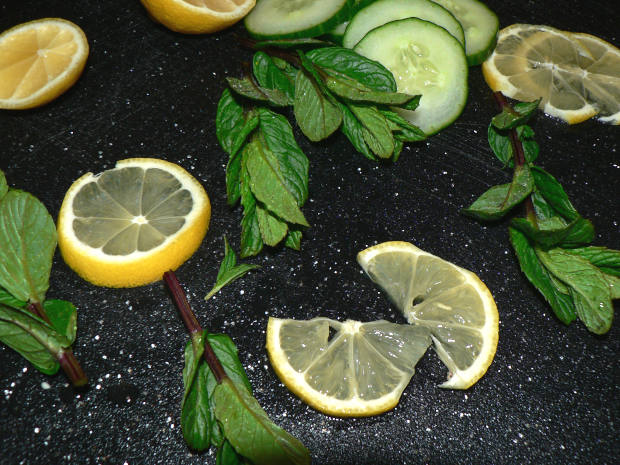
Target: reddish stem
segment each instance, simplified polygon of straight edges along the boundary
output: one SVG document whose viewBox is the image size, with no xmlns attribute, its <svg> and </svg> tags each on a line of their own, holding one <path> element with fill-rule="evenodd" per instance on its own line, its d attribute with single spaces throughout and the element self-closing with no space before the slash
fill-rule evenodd
<svg viewBox="0 0 620 465">
<path fill-rule="evenodd" d="M 186 295 L 173 271 L 169 271 L 164 273 L 163 279 L 171 293 L 174 301 L 181 315 L 181 317 L 188 331 L 193 343 L 198 335 L 203 331 L 191 308 L 187 300 Z M 212 348 L 207 339 L 205 339 L 205 344 L 203 356 L 219 384 L 228 376 Z"/>
</svg>

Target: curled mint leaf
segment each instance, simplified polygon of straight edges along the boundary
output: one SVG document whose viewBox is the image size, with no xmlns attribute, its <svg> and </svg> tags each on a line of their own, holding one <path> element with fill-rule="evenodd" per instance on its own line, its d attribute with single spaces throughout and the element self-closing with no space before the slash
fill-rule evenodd
<svg viewBox="0 0 620 465">
<path fill-rule="evenodd" d="M 531 171 L 537 190 L 545 199 L 550 206 L 567 220 L 572 221 L 580 216 L 570 201 L 566 193 L 561 185 L 555 178 L 540 167 L 534 166 Z"/>
<path fill-rule="evenodd" d="M 292 103 L 290 98 L 283 92 L 278 89 L 273 89 L 259 86 L 251 77 L 247 76 L 241 79 L 237 78 L 227 77 L 228 84 L 231 90 L 244 97 L 254 100 L 267 103 L 275 106 L 282 107 L 288 106 Z"/>
<path fill-rule="evenodd" d="M 386 119 L 376 107 L 370 105 L 356 104 L 351 103 L 347 106 L 360 123 L 362 127 L 362 135 L 366 143 L 372 152 L 380 158 L 386 159 L 391 157 L 394 151 L 394 141 L 391 130 Z"/>
<path fill-rule="evenodd" d="M 531 117 L 537 109 L 541 99 L 531 102 L 526 102 L 515 104 L 514 107 L 505 106 L 500 114 L 496 115 L 492 120 L 491 124 L 498 129 L 513 129 L 526 123 Z"/>
<path fill-rule="evenodd" d="M 230 246 L 226 237 L 224 236 L 225 252 L 224 258 L 220 266 L 215 285 L 207 295 L 206 294 L 205 300 L 207 300 L 221 290 L 225 286 L 240 278 L 250 271 L 259 268 L 259 265 L 247 264 L 237 264 L 237 258 L 235 252 Z M 259 218 L 259 226 L 260 224 L 260 216 Z"/>
<path fill-rule="evenodd" d="M 286 72 L 282 68 L 282 66 L 289 70 L 293 67 L 284 62 L 279 62 L 280 66 L 274 62 L 274 59 L 264 52 L 260 51 L 253 56 L 253 72 L 257 81 L 262 87 L 270 89 L 277 89 L 286 95 L 290 105 L 294 102 L 295 89 L 294 84 L 295 80 Z"/>
</svg>

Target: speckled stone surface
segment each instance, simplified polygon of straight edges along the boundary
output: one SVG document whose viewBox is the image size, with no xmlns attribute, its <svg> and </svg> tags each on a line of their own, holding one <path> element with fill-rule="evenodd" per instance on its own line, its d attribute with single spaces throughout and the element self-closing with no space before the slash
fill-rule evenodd
<svg viewBox="0 0 620 465">
<path fill-rule="evenodd" d="M 202 325 L 228 334 L 235 340 L 257 398 L 276 422 L 301 439 L 310 448 L 314 464 L 613 464 L 619 460 L 619 323 L 604 337 L 593 336 L 578 322 L 566 328 L 553 317 L 541 298 L 521 274 L 508 242 L 506 222 L 484 227 L 458 213 L 491 185 L 508 182 L 510 176 L 494 159 L 486 142 L 486 127 L 497 109 L 478 68 L 471 68 L 469 102 L 458 122 L 423 143 L 406 148 L 397 164 L 374 164 L 355 153 L 341 135 L 315 145 L 296 134 L 310 161 L 310 199 L 303 210 L 312 226 L 305 235 L 302 252 L 272 249 L 249 261 L 263 266 L 204 304 L 203 297 L 214 281 L 223 252 L 224 234 L 238 250 L 241 211 L 226 206 L 224 178 L 225 155 L 216 142 L 214 123 L 216 105 L 227 75 L 238 76 L 251 55 L 237 47 L 234 34 L 244 34 L 240 25 L 218 35 L 191 37 L 173 33 L 151 22 L 138 1 L 3 0 L 0 5 L 0 30 L 37 17 L 58 16 L 74 21 L 85 30 L 92 50 L 83 77 L 64 95 L 44 108 L 23 112 L 0 111 L 0 166 L 12 186 L 30 191 L 43 201 L 55 218 L 69 184 L 87 171 L 100 172 L 124 157 L 157 156 L 184 166 L 205 185 L 214 206 L 210 231 L 197 253 L 178 272 Z M 103 464 L 215 464 L 215 453 L 192 454 L 183 441 L 179 424 L 185 330 L 161 283 L 135 289 L 104 289 L 89 285 L 72 272 L 56 254 L 48 296 L 69 299 L 80 309 L 76 352 L 91 380 L 89 389 L 75 393 L 63 375 L 44 377 L 6 346 L 0 347 L 0 465 Z M 405 240 L 477 273 L 494 294 L 500 312 L 500 337 L 496 357 L 487 374 L 468 392 L 437 389 L 447 373 L 434 352 L 428 351 L 396 409 L 367 419 L 335 419 L 308 408 L 278 381 L 263 350 L 267 316 L 306 318 L 321 315 L 337 318 L 402 320 L 383 294 L 363 275 L 355 261 L 356 252 L 372 244 L 394 239 Z M 577 209 L 594 221 L 597 244 L 620 248 L 620 176 L 619 129 L 590 121 L 571 128 L 540 114 L 533 123 L 541 149 L 540 164 L 561 180 Z M 618 45 L 618 8 L 612 1 L 488 0 L 504 26 L 517 22 L 539 23 L 596 34 Z"/>
</svg>

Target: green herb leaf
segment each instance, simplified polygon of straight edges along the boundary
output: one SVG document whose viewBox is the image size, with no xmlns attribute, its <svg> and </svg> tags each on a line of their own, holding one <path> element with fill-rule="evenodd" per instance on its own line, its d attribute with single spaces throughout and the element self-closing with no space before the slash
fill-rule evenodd
<svg viewBox="0 0 620 465">
<path fill-rule="evenodd" d="M 396 92 L 397 87 L 392 73 L 379 63 L 362 56 L 350 49 L 339 47 L 327 47 L 309 51 L 306 55 L 315 65 L 327 70 L 332 70 L 346 76 L 375 91 Z"/>
<path fill-rule="evenodd" d="M 244 97 L 261 102 L 268 103 L 275 106 L 282 107 L 288 106 L 292 103 L 287 95 L 278 89 L 272 89 L 259 86 L 250 76 L 246 76 L 240 79 L 239 78 L 227 77 L 227 81 L 231 89 L 238 94 Z"/>
<path fill-rule="evenodd" d="M 532 169 L 532 174 L 537 190 L 553 208 L 562 216 L 570 221 L 577 219 L 580 216 L 571 203 L 566 193 L 560 183 L 550 174 L 535 165 Z"/>
<path fill-rule="evenodd" d="M 16 298 L 24 301 L 43 302 L 49 285 L 49 279 L 54 251 L 56 247 L 56 230 L 53 220 L 41 202 L 29 193 L 11 189 L 0 201 L 0 285 Z"/>
<path fill-rule="evenodd" d="M 520 267 L 522 271 L 528 279 L 543 296 L 549 304 L 559 320 L 568 325 L 577 318 L 573 302 L 565 287 L 556 282 L 540 261 L 534 249 L 530 244 L 526 236 L 515 228 L 510 227 L 509 232 L 510 240 L 519 262 Z"/>
<path fill-rule="evenodd" d="M 301 250 L 301 244 L 302 232 L 297 229 L 289 229 L 288 234 L 285 241 L 285 246 L 298 251 Z"/>
<path fill-rule="evenodd" d="M 181 413 L 181 427 L 184 438 L 189 447 L 199 452 L 209 448 L 212 440 L 211 435 L 212 429 L 217 426 L 209 410 L 209 401 L 206 383 L 207 376 L 210 369 L 203 359 L 205 332 L 192 334 L 192 340 L 187 343 L 185 349 L 185 364 L 183 372 L 184 392 Z"/>
<path fill-rule="evenodd" d="M 53 327 L 58 333 L 66 337 L 71 345 L 75 341 L 77 329 L 77 311 L 74 305 L 70 302 L 62 300 L 53 299 L 47 300 L 43 303 L 43 308 Z"/>
<path fill-rule="evenodd" d="M 222 94 L 218 103 L 216 118 L 216 136 L 222 148 L 232 157 L 236 154 L 245 137 L 239 137 L 243 133 L 242 129 L 245 125 L 244 109 L 235 99 L 229 89 L 225 89 Z"/>
<path fill-rule="evenodd" d="M 227 438 L 238 453 L 248 458 L 256 465 L 310 464 L 310 456 L 308 451 L 301 442 L 273 423 L 255 399 L 246 391 L 234 384 L 230 379 L 226 379 L 215 388 L 214 397 L 216 406 L 215 414 L 222 427 Z"/>
<path fill-rule="evenodd" d="M 488 128 L 488 138 L 489 144 L 493 152 L 504 166 L 514 167 L 514 153 L 508 130 L 498 130 L 492 123 Z M 516 131 L 523 148 L 525 161 L 531 164 L 538 157 L 539 151 L 539 147 L 537 142 L 533 140 L 534 132 L 529 126 L 525 125 L 516 127 Z"/>
<path fill-rule="evenodd" d="M 329 100 L 322 91 L 316 80 L 308 76 L 304 71 L 300 70 L 297 75 L 295 86 L 294 114 L 298 125 L 306 137 L 312 141 L 318 141 L 326 138 L 338 129 L 342 121 L 342 114 L 336 105 Z"/>
<path fill-rule="evenodd" d="M 560 245 L 566 247 L 573 247 L 583 245 L 591 242 L 594 237 L 594 229 L 591 222 L 580 217 L 568 224 L 556 217 L 544 222 L 539 222 L 537 227 L 531 220 L 524 218 L 512 218 L 511 225 L 518 229 L 530 239 L 544 248 L 550 248 Z"/>
<path fill-rule="evenodd" d="M 270 56 L 260 50 L 253 56 L 253 72 L 259 84 L 264 87 L 270 89 L 277 89 L 284 93 L 288 99 L 289 105 L 293 104 L 295 92 L 294 80 L 276 64 Z"/>
<path fill-rule="evenodd" d="M 613 307 L 611 301 L 611 295 L 608 282 L 604 278 L 603 273 L 588 261 L 576 255 L 568 253 L 562 249 L 558 248 L 547 251 L 537 250 L 537 255 L 546 268 L 567 286 L 574 303 L 576 312 L 579 318 L 586 326 L 588 330 L 596 334 L 604 334 L 610 329 L 613 317 Z"/>
<path fill-rule="evenodd" d="M 362 125 L 362 133 L 365 141 L 374 154 L 381 158 L 387 159 L 391 157 L 394 151 L 394 141 L 391 130 L 386 119 L 375 106 L 355 104 L 352 103 L 347 106 Z"/>
<path fill-rule="evenodd" d="M 292 129 L 286 118 L 267 109 L 262 108 L 258 110 L 262 138 L 267 146 L 271 151 L 278 161 L 279 168 L 283 180 L 288 190 L 296 199 L 298 206 L 302 207 L 308 197 L 308 176 L 309 162 L 306 156 L 299 147 L 294 137 Z"/>
<path fill-rule="evenodd" d="M 27 302 L 17 299 L 10 294 L 4 289 L 0 287 L 0 303 L 16 309 L 25 309 L 27 306 Z"/>
<path fill-rule="evenodd" d="M 245 166 L 249 175 L 250 188 L 255 197 L 271 211 L 284 220 L 305 226 L 309 225 L 298 206 L 295 198 L 288 189 L 279 167 L 278 161 L 271 151 L 256 139 L 247 145 L 245 161 Z"/>
<path fill-rule="evenodd" d="M 491 124 L 499 129 L 513 129 L 526 123 L 534 113 L 540 103 L 540 99 L 532 102 L 526 102 L 515 104 L 514 107 L 505 106 L 500 114 L 496 115 L 492 120 Z"/>
<path fill-rule="evenodd" d="M 566 252 L 573 254 L 585 259 L 605 273 L 608 274 L 620 277 L 620 250 L 616 250 L 598 246 L 591 246 L 586 247 L 567 249 Z"/>
<path fill-rule="evenodd" d="M 241 203 L 243 207 L 243 216 L 241 224 L 242 228 L 241 233 L 241 248 L 240 253 L 241 257 L 253 256 L 257 254 L 262 250 L 263 246 L 256 210 L 256 200 L 250 186 L 250 177 L 244 163 L 247 157 L 248 148 L 246 146 L 243 153 L 242 165 L 240 175 L 240 189 Z"/>
<path fill-rule="evenodd" d="M 67 338 L 55 331 L 42 320 L 26 310 L 16 309 L 0 303 L 0 341 L 19 353 L 34 365 L 42 373 L 50 375 L 55 374 L 59 369 L 59 365 L 55 357 L 59 355 L 72 344 Z"/>
<path fill-rule="evenodd" d="M 240 456 L 236 452 L 232 446 L 229 441 L 225 440 L 219 448 L 217 452 L 216 461 L 216 465 L 242 465 L 247 462 Z"/>
<path fill-rule="evenodd" d="M 426 136 L 424 132 L 416 126 L 413 125 L 397 113 L 391 110 L 379 109 L 388 122 L 396 138 L 404 142 L 415 142 L 425 140 Z"/>
<path fill-rule="evenodd" d="M 264 209 L 259 203 L 257 206 L 257 216 L 262 239 L 264 243 L 270 246 L 275 246 L 286 237 L 288 230 L 287 223 L 281 220 L 275 216 L 265 208 Z"/>
<path fill-rule="evenodd" d="M 0 169 L 0 200 L 5 196 L 8 191 L 8 186 L 4 172 Z"/>
<path fill-rule="evenodd" d="M 207 295 L 206 294 L 205 300 L 207 300 L 218 292 L 225 286 L 240 278 L 250 271 L 259 268 L 259 265 L 247 264 L 237 264 L 237 260 L 235 252 L 230 246 L 225 236 L 224 238 L 225 250 L 225 256 L 220 266 L 215 285 Z M 260 216 L 259 218 L 259 225 L 260 223 Z"/>
<path fill-rule="evenodd" d="M 342 133 L 347 137 L 355 149 L 369 159 L 376 160 L 376 158 L 368 146 L 364 138 L 364 127 L 347 106 L 339 102 L 339 107 L 343 115 L 343 121 L 340 128 Z"/>
<path fill-rule="evenodd" d="M 607 282 L 609 286 L 610 294 L 612 300 L 620 299 L 620 276 L 603 273 L 603 277 Z"/>
<path fill-rule="evenodd" d="M 513 208 L 524 200 L 532 191 L 534 185 L 530 170 L 527 165 L 521 165 L 516 168 L 514 174 L 512 183 L 495 186 L 489 189 L 483 194 L 469 207 L 463 210 L 463 213 L 472 217 L 482 220 L 496 220 L 501 218 Z"/>
</svg>

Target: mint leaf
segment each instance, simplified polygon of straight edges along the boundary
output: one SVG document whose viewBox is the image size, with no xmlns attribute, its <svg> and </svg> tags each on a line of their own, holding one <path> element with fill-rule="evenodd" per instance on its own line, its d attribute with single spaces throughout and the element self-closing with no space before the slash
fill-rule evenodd
<svg viewBox="0 0 620 465">
<path fill-rule="evenodd" d="M 215 388 L 214 397 L 216 406 L 215 414 L 223 429 L 226 437 L 238 453 L 248 458 L 256 465 L 287 465 L 291 464 L 310 465 L 310 456 L 308 451 L 301 442 L 273 423 L 255 399 L 245 389 L 241 388 L 229 379 L 225 379 Z"/>
<path fill-rule="evenodd" d="M 534 166 L 532 169 L 532 174 L 537 190 L 545 199 L 552 208 L 565 218 L 572 221 L 579 217 L 578 213 L 571 203 L 566 193 L 561 185 L 555 178 L 540 167 Z"/>
<path fill-rule="evenodd" d="M 362 133 L 364 140 L 370 149 L 376 156 L 386 159 L 391 157 L 394 151 L 394 141 L 391 130 L 386 119 L 375 106 L 349 103 L 348 107 L 353 114 L 362 126 Z"/>
<path fill-rule="evenodd" d="M 573 302 L 571 297 L 568 293 L 566 287 L 557 283 L 546 269 L 539 259 L 534 248 L 530 244 L 526 236 L 516 229 L 510 226 L 509 231 L 510 240 L 518 260 L 521 269 L 527 278 L 542 295 L 549 304 L 560 321 L 567 325 L 576 319 L 576 314 Z"/>
<path fill-rule="evenodd" d="M 207 333 L 202 332 L 193 334 L 191 339 L 185 346 L 185 365 L 183 371 L 184 394 L 182 402 L 181 415 L 181 426 L 184 439 L 190 448 L 199 451 L 207 450 L 212 443 L 211 433 L 212 429 L 217 426 L 210 415 L 208 393 L 206 383 L 206 379 L 209 368 L 202 357 L 204 352 L 204 339 Z"/>
<path fill-rule="evenodd" d="M 514 153 L 510 137 L 510 132 L 506 130 L 501 130 L 490 124 L 488 128 L 488 138 L 489 144 L 493 152 L 503 165 L 509 167 L 514 167 Z M 523 147 L 525 161 L 531 163 L 535 161 L 539 153 L 539 147 L 537 142 L 533 140 L 534 132 L 529 126 L 523 125 L 516 128 L 517 135 Z"/>
<path fill-rule="evenodd" d="M 44 301 L 43 307 L 47 316 L 51 322 L 54 329 L 60 334 L 66 337 L 71 345 L 75 341 L 77 329 L 77 311 L 75 307 L 71 302 L 55 299 L 53 299 Z"/>
<path fill-rule="evenodd" d="M 207 300 L 215 294 L 225 286 L 240 278 L 250 271 L 259 268 L 259 265 L 245 264 L 237 264 L 237 260 L 235 252 L 230 246 L 225 236 L 224 238 L 225 248 L 225 256 L 220 266 L 215 285 L 207 295 L 206 294 L 205 300 Z"/>
<path fill-rule="evenodd" d="M 352 112 L 346 105 L 339 103 L 339 107 L 343 115 L 343 120 L 340 129 L 343 134 L 347 137 L 355 149 L 369 159 L 376 160 L 376 158 L 368 146 L 364 138 L 364 128 L 360 121 L 355 116 Z"/>
<path fill-rule="evenodd" d="M 285 241 L 285 246 L 298 251 L 301 250 L 301 244 L 302 232 L 297 229 L 289 229 L 288 234 Z"/>
<path fill-rule="evenodd" d="M 574 303 L 576 312 L 579 318 L 586 326 L 588 330 L 596 334 L 604 334 L 610 329 L 613 317 L 613 310 L 609 285 L 602 272 L 586 260 L 576 255 L 568 253 L 562 249 L 557 248 L 547 251 L 537 250 L 537 255 L 548 270 L 567 286 Z"/>
<path fill-rule="evenodd" d="M 249 176 L 250 188 L 255 197 L 271 211 L 284 220 L 305 226 L 309 226 L 299 207 L 295 198 L 288 189 L 279 167 L 278 161 L 271 151 L 257 140 L 248 143 L 245 155 L 245 167 Z"/>
<path fill-rule="evenodd" d="M 498 129 L 506 130 L 507 129 L 513 129 L 526 123 L 534 113 L 540 103 L 540 99 L 536 100 L 537 101 L 519 103 L 515 104 L 514 107 L 507 106 L 503 107 L 502 112 L 493 118 L 491 124 Z"/>
<path fill-rule="evenodd" d="M 286 237 L 288 230 L 287 223 L 281 220 L 275 216 L 265 208 L 264 209 L 259 203 L 257 206 L 257 217 L 262 239 L 264 243 L 270 246 L 275 246 Z"/>
<path fill-rule="evenodd" d="M 580 217 L 576 218 L 573 222 L 567 224 L 556 217 L 557 218 L 539 222 L 536 226 L 531 220 L 524 218 L 513 218 L 511 224 L 514 228 L 518 229 L 530 239 L 545 248 L 550 248 L 560 245 L 566 247 L 570 247 L 579 246 L 591 242 L 594 237 L 594 229 L 591 222 Z"/>
<path fill-rule="evenodd" d="M 250 186 L 250 177 L 244 163 L 247 156 L 248 149 L 247 146 L 244 150 L 240 175 L 240 196 L 243 209 L 243 217 L 241 223 L 241 248 L 240 253 L 241 257 L 253 256 L 257 254 L 262 250 L 263 246 L 256 210 L 256 200 Z"/>
<path fill-rule="evenodd" d="M 0 200 L 5 196 L 8 191 L 8 186 L 4 172 L 0 169 Z"/>
<path fill-rule="evenodd" d="M 27 306 L 27 302 L 17 299 L 10 294 L 4 289 L 0 287 L 0 303 L 16 309 L 25 309 Z"/>
<path fill-rule="evenodd" d="M 300 208 L 304 204 L 308 197 L 308 178 L 309 162 L 306 156 L 299 147 L 294 137 L 292 129 L 288 121 L 283 116 L 264 108 L 260 108 L 258 111 L 261 133 L 262 138 L 267 146 L 278 160 L 279 168 L 283 181 L 289 191 L 295 198 Z"/>
<path fill-rule="evenodd" d="M 58 333 L 43 321 L 26 310 L 16 309 L 0 303 L 0 341 L 16 351 L 35 366 L 41 372 L 48 375 L 56 374 L 60 366 L 56 359 L 72 344 L 67 338 Z"/>
<path fill-rule="evenodd" d="M 391 110 L 379 109 L 388 122 L 395 138 L 403 142 L 414 142 L 426 139 L 425 133 L 420 129 L 412 124 L 397 113 Z"/>
<path fill-rule="evenodd" d="M 219 448 L 217 452 L 216 461 L 216 465 L 242 465 L 247 462 L 242 457 L 237 454 L 232 446 L 229 441 L 225 440 Z"/>
<path fill-rule="evenodd" d="M 327 47 L 309 51 L 306 55 L 314 64 L 321 68 L 335 71 L 352 79 L 367 87 L 376 91 L 392 92 L 396 92 L 397 87 L 392 73 L 379 63 L 362 56 L 350 49 L 339 47 Z"/>
<path fill-rule="evenodd" d="M 295 93 L 294 80 L 278 66 L 274 62 L 270 56 L 260 50 L 253 56 L 253 72 L 258 83 L 263 87 L 270 89 L 277 89 L 286 95 L 288 99 L 289 105 L 292 105 Z"/>
<path fill-rule="evenodd" d="M 260 86 L 249 76 L 244 77 L 239 79 L 240 78 L 226 77 L 229 87 L 235 92 L 244 97 L 261 102 L 268 103 L 275 106 L 282 107 L 289 106 L 292 102 L 286 94 L 278 89 L 272 89 Z"/>
<path fill-rule="evenodd" d="M 56 247 L 56 232 L 55 225 L 51 217 L 41 202 L 29 193 L 16 190 L 9 190 L 0 202 L 0 286 L 19 300 L 37 302 L 43 302 L 48 288 L 53 255 Z"/>
<path fill-rule="evenodd" d="M 323 93 L 321 88 L 315 80 L 307 75 L 304 71 L 300 70 L 297 74 L 295 85 L 295 91 L 294 112 L 297 123 L 299 127 L 307 138 L 315 142 L 326 138 L 338 129 L 342 121 L 342 114 L 339 110 Z"/>
<path fill-rule="evenodd" d="M 608 274 L 620 277 L 620 250 L 616 250 L 598 246 L 591 246 L 586 247 L 567 249 L 566 252 L 573 254 L 585 259 L 605 273 Z"/>
<path fill-rule="evenodd" d="M 469 207 L 463 210 L 463 214 L 482 220 L 496 220 L 501 218 L 513 208 L 524 200 L 531 193 L 534 186 L 533 180 L 529 169 L 527 165 L 521 165 L 516 167 L 513 177 L 512 183 L 495 186 L 491 188 L 484 193 Z"/>
</svg>

